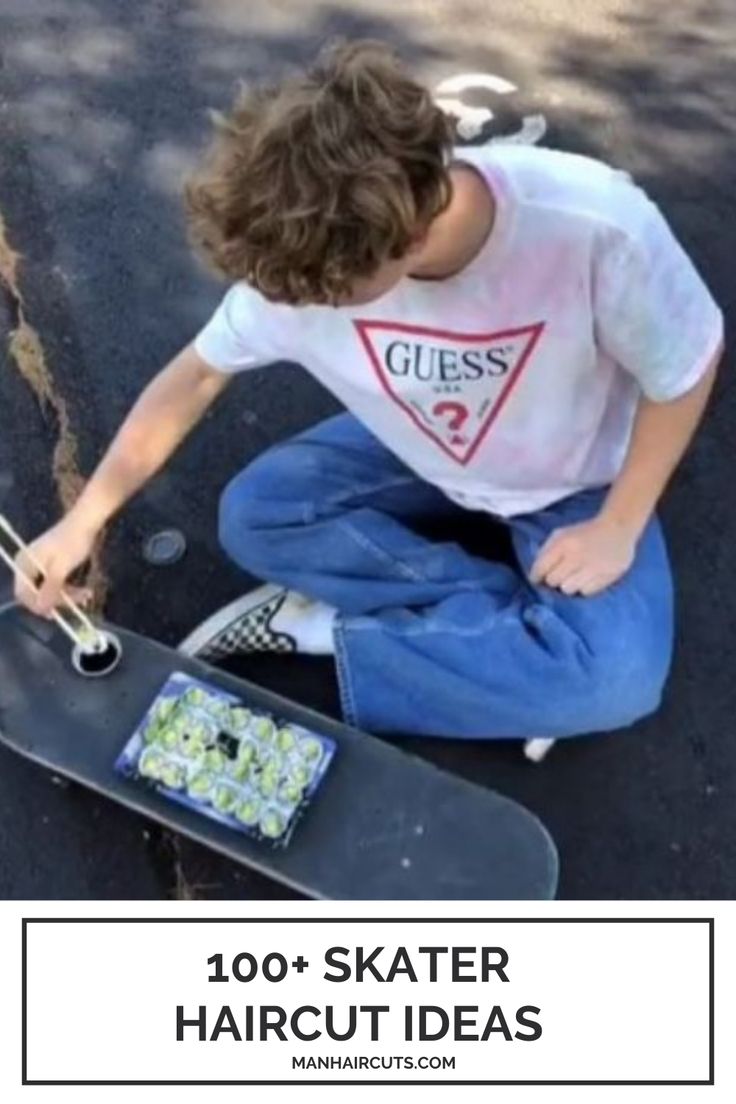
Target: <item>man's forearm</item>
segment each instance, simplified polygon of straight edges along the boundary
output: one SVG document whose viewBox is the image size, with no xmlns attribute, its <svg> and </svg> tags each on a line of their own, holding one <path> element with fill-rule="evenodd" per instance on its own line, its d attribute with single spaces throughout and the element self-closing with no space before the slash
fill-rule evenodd
<svg viewBox="0 0 736 1104">
<path fill-rule="evenodd" d="M 70 515 L 82 528 L 95 532 L 102 528 L 146 483 L 159 469 L 165 458 L 163 450 L 159 461 L 149 449 L 142 448 L 140 439 L 133 428 L 125 423 L 119 431 L 80 497 L 70 511 Z"/>
<path fill-rule="evenodd" d="M 147 387 L 129 414 L 97 469 L 70 513 L 82 529 L 97 531 L 161 468 L 225 386 L 228 378 L 207 371 L 190 348 L 180 353 Z"/>
<path fill-rule="evenodd" d="M 702 416 L 714 383 L 717 367 L 723 352 L 721 346 L 706 373 L 694 388 L 683 396 L 670 402 L 658 403 L 642 398 L 637 413 L 627 456 L 621 472 L 612 485 L 600 515 L 606 517 L 631 533 L 638 539 L 652 514 L 669 480 L 687 447 Z"/>
</svg>

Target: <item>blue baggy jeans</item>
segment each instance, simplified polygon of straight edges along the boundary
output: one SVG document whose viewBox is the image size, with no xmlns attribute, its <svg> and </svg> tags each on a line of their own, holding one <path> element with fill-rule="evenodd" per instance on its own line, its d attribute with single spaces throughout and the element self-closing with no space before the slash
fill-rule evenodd
<svg viewBox="0 0 736 1104">
<path fill-rule="evenodd" d="M 553 530 L 593 517 L 600 508 L 606 488 L 581 492 L 536 512 L 507 519 L 517 566 L 473 555 L 455 542 L 434 542 L 411 529 L 412 519 L 459 509 L 442 492 L 418 478 L 351 415 L 343 413 L 260 455 L 225 488 L 220 505 L 220 539 L 230 558 L 254 576 L 287 586 L 336 607 L 336 663 L 345 720 L 369 731 L 484 739 L 570 736 L 622 728 L 657 709 L 671 660 L 673 633 L 672 580 L 660 524 L 653 519 L 641 537 L 634 565 L 620 581 L 592 597 L 571 596 L 529 581 L 529 571 L 539 549 Z"/>
</svg>

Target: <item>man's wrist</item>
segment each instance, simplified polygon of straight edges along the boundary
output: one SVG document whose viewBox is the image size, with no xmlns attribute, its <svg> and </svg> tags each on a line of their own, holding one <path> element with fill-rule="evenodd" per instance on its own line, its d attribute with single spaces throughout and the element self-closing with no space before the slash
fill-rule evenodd
<svg viewBox="0 0 736 1104">
<path fill-rule="evenodd" d="M 646 509 L 639 505 L 627 504 L 619 501 L 612 493 L 604 503 L 599 514 L 599 519 L 635 542 L 639 540 L 655 508 Z"/>
<path fill-rule="evenodd" d="M 108 515 L 100 510 L 96 510 L 90 502 L 85 501 L 84 493 L 70 509 L 66 516 L 67 522 L 80 532 L 93 537 L 104 527 L 109 519 Z"/>
</svg>

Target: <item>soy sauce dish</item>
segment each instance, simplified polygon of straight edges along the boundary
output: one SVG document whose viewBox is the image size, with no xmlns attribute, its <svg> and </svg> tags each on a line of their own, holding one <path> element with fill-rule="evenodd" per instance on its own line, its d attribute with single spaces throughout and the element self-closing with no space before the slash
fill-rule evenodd
<svg viewBox="0 0 736 1104">
<path fill-rule="evenodd" d="M 122 647 L 118 638 L 113 633 L 102 631 L 106 644 L 105 648 L 94 652 L 83 651 L 79 645 L 75 645 L 72 654 L 72 664 L 77 673 L 88 678 L 102 677 L 111 673 L 118 665 L 122 656 Z"/>
</svg>

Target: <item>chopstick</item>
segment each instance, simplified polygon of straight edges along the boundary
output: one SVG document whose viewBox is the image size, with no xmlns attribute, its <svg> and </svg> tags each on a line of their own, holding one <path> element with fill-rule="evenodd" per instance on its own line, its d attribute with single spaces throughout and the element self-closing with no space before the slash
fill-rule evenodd
<svg viewBox="0 0 736 1104">
<path fill-rule="evenodd" d="M 52 617 L 69 638 L 84 652 L 94 652 L 104 648 L 104 638 L 85 613 L 63 590 L 62 597 L 64 602 L 84 631 L 82 636 L 58 609 L 52 610 Z M 14 544 L 16 552 L 22 552 L 33 566 L 44 576 L 45 572 L 41 564 L 6 518 L 0 513 L 0 528 Z M 13 573 L 19 576 L 33 589 L 37 589 L 37 584 L 0 543 L 0 556 Z"/>
</svg>

